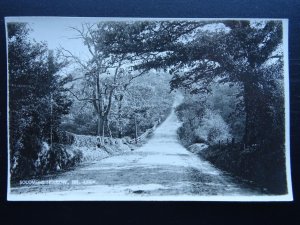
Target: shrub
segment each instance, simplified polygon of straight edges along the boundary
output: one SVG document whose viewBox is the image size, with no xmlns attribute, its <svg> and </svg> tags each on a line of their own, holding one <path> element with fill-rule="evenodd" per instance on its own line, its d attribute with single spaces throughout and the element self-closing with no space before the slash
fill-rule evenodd
<svg viewBox="0 0 300 225">
<path fill-rule="evenodd" d="M 210 110 L 206 110 L 204 116 L 201 121 L 200 126 L 195 130 L 197 138 L 205 140 L 208 144 L 212 145 L 216 144 L 220 141 L 226 141 L 227 139 L 231 139 L 231 136 L 229 127 L 220 114 L 214 111 Z"/>
<path fill-rule="evenodd" d="M 218 145 L 210 146 L 199 153 L 203 158 L 209 161 L 217 167 L 234 175 L 252 182 L 256 186 L 261 188 L 261 190 L 270 194 L 287 194 L 285 168 L 284 146 L 280 147 L 281 151 L 279 152 L 264 151 L 263 146 L 253 146 L 244 148 L 244 144 L 229 144 L 227 145 Z"/>
<path fill-rule="evenodd" d="M 41 150 L 35 163 L 36 171 L 37 174 L 45 174 L 50 172 L 62 170 L 67 169 L 75 165 L 81 161 L 82 156 L 80 152 L 74 151 L 71 152 L 66 149 L 65 145 L 55 143 L 51 146 L 44 142 L 43 145 L 42 150 Z"/>
<path fill-rule="evenodd" d="M 38 154 L 36 159 L 33 159 L 19 155 L 14 157 L 12 161 L 15 164 L 11 166 L 11 173 L 12 181 L 16 181 L 27 177 L 36 176 L 42 175 L 57 171 L 64 170 L 68 169 L 76 165 L 81 162 L 83 157 L 81 152 L 73 149 L 67 149 L 65 145 L 54 143 L 50 147 L 47 142 L 42 142 L 40 146 L 40 150 Z"/>
</svg>

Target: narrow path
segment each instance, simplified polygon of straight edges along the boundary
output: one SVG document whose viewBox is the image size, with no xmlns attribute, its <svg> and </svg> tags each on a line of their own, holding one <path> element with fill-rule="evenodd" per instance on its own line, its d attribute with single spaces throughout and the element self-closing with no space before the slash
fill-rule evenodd
<svg viewBox="0 0 300 225">
<path fill-rule="evenodd" d="M 11 199 L 48 200 L 119 200 L 123 199 L 130 200 L 145 200 L 150 199 L 157 200 L 196 199 L 205 196 L 225 196 L 240 195 L 247 196 L 257 194 L 253 191 L 238 184 L 234 179 L 223 173 L 204 160 L 186 150 L 178 141 L 176 132 L 180 124 L 173 110 L 167 119 L 158 127 L 153 136 L 146 145 L 135 151 L 121 155 L 110 157 L 91 164 L 81 166 L 72 171 L 66 172 L 55 177 L 49 177 L 51 184 L 42 184 L 28 185 L 12 188 Z M 177 104 L 181 101 L 178 98 Z"/>
</svg>

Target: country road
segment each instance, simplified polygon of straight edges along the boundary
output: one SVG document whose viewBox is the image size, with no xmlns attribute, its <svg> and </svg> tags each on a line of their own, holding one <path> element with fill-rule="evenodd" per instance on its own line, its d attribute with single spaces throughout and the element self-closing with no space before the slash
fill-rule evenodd
<svg viewBox="0 0 300 225">
<path fill-rule="evenodd" d="M 31 185 L 23 185 L 11 188 L 11 193 L 8 197 L 12 200 L 149 200 L 196 200 L 206 196 L 252 196 L 258 193 L 247 187 L 214 167 L 208 162 L 203 160 L 187 150 L 179 143 L 176 132 L 180 124 L 173 110 L 167 119 L 157 128 L 147 144 L 137 150 L 119 155 L 103 159 L 99 161 L 82 165 L 70 171 L 46 178 L 51 183 L 35 183 Z"/>
</svg>

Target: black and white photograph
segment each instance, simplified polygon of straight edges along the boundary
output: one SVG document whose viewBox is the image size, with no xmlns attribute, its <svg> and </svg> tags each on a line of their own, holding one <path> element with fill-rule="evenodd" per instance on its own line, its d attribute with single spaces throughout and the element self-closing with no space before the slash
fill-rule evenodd
<svg viewBox="0 0 300 225">
<path fill-rule="evenodd" d="M 7 200 L 12 201 L 288 201 L 293 201 L 290 165 L 288 40 L 288 19 L 209 19 L 97 17 L 6 17 L 7 62 L 8 160 L 8 187 Z"/>
</svg>

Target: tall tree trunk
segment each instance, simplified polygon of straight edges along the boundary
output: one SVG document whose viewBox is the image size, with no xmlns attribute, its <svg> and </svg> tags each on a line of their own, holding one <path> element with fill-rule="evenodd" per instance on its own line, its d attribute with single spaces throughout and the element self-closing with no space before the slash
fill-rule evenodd
<svg viewBox="0 0 300 225">
<path fill-rule="evenodd" d="M 244 87 L 244 92 L 243 96 L 245 112 L 245 123 L 244 134 L 243 141 L 245 145 L 248 145 L 249 141 L 249 128 L 250 130 L 249 122 L 250 120 L 248 112 L 249 104 L 248 89 L 247 84 L 244 83 L 243 85 Z"/>
<path fill-rule="evenodd" d="M 100 113 L 98 113 L 97 118 L 97 136 L 103 136 L 104 120 L 103 115 L 102 117 Z"/>
<path fill-rule="evenodd" d="M 123 95 L 121 95 L 118 100 L 118 119 L 117 117 L 118 123 L 118 129 L 117 127 L 118 131 L 118 138 L 122 138 L 123 135 L 122 132 L 121 118 L 123 117 L 121 116 L 122 110 L 122 103 Z"/>
<path fill-rule="evenodd" d="M 244 143 L 248 146 L 253 144 L 257 144 L 258 138 L 257 125 L 258 127 L 260 122 L 258 119 L 257 114 L 256 116 L 257 110 L 258 112 L 257 107 L 259 107 L 256 103 L 256 98 L 259 98 L 257 91 L 256 83 L 254 82 L 253 81 L 253 76 L 251 80 L 250 74 L 244 83 L 243 84 L 244 88 L 244 92 L 243 99 L 244 97 L 245 117 L 245 124 Z"/>
<path fill-rule="evenodd" d="M 109 119 L 107 119 L 106 124 L 107 126 L 107 130 L 110 137 L 112 138 L 112 132 L 110 128 L 110 123 Z"/>
<path fill-rule="evenodd" d="M 103 116 L 102 119 L 102 124 L 100 125 L 102 125 L 101 129 L 102 133 L 102 136 L 105 137 L 105 122 L 106 124 L 105 116 Z"/>
<path fill-rule="evenodd" d="M 138 129 L 137 125 L 136 116 L 134 117 L 135 127 L 135 141 L 137 144 L 138 133 Z"/>
</svg>

